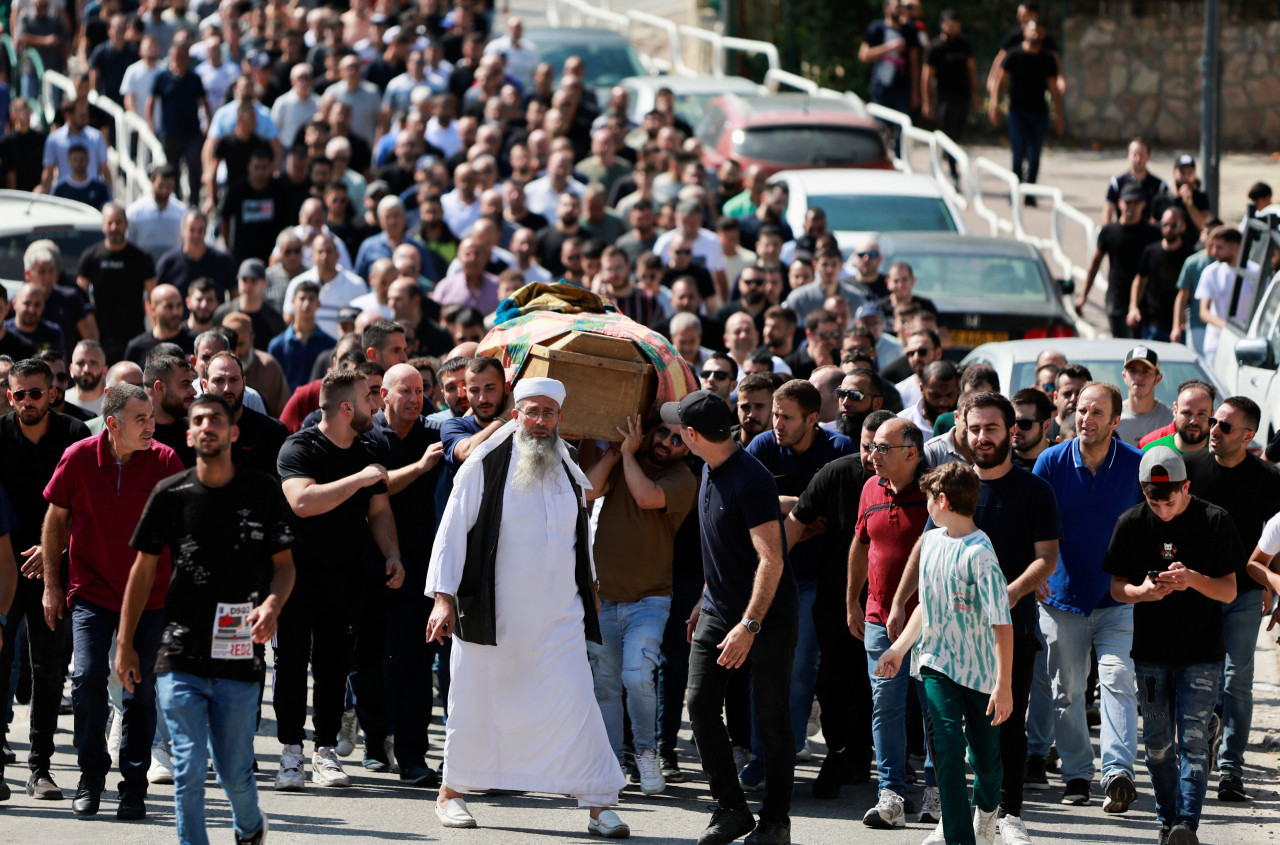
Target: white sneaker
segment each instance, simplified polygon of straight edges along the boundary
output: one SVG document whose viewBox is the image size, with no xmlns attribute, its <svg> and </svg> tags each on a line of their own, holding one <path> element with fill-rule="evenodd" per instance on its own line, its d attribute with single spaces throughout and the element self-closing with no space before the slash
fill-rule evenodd
<svg viewBox="0 0 1280 845">
<path fill-rule="evenodd" d="M 1020 817 L 1007 814 L 1001 821 L 1001 836 L 1003 845 L 1032 845 L 1024 823 Z"/>
<path fill-rule="evenodd" d="M 667 784 L 661 772 L 661 768 L 656 750 L 650 749 L 640 753 L 636 757 L 636 763 L 640 776 L 640 784 L 643 795 L 655 795 L 663 792 Z"/>
<path fill-rule="evenodd" d="M 174 784 L 174 776 L 171 753 L 162 745 L 157 744 L 152 747 L 152 758 L 147 777 L 148 782 L 154 784 Z"/>
<path fill-rule="evenodd" d="M 877 805 L 867 811 L 863 819 L 863 823 L 870 827 L 881 829 L 896 829 L 905 827 L 904 799 L 891 789 L 885 789 L 880 791 Z"/>
<path fill-rule="evenodd" d="M 921 809 L 918 816 L 918 822 L 924 824 L 940 822 L 942 817 L 939 788 L 925 786 Z"/>
<path fill-rule="evenodd" d="M 815 699 L 811 708 L 809 718 L 806 727 L 806 737 L 814 737 L 820 730 L 820 720 L 821 708 L 819 702 Z"/>
<path fill-rule="evenodd" d="M 312 759 L 312 782 L 323 786 L 346 787 L 350 785 L 350 780 L 343 770 L 331 747 L 317 747 Z"/>
<path fill-rule="evenodd" d="M 998 807 L 989 812 L 983 811 L 975 806 L 973 821 L 974 836 L 978 845 L 995 845 L 995 838 L 997 834 L 997 823 Z"/>
<path fill-rule="evenodd" d="M 112 767 L 118 767 L 120 762 L 120 750 L 122 742 L 122 715 L 112 707 L 110 711 L 111 721 L 108 739 L 108 750 L 111 760 Z"/>
<path fill-rule="evenodd" d="M 796 754 L 796 760 L 800 762 L 811 762 L 813 758 L 813 751 L 807 738 L 804 745 Z"/>
<path fill-rule="evenodd" d="M 475 828 L 477 824 L 476 819 L 470 814 L 464 801 L 460 798 L 451 798 L 443 806 L 436 800 L 435 805 L 435 813 L 442 826 L 449 828 Z"/>
<path fill-rule="evenodd" d="M 922 841 L 921 845 L 946 845 L 946 840 L 942 821 L 939 820 L 935 829 Z"/>
<path fill-rule="evenodd" d="M 732 751 L 735 768 L 739 774 L 752 759 L 752 755 L 749 749 L 741 746 L 733 746 Z"/>
<path fill-rule="evenodd" d="M 354 709 L 344 711 L 341 721 L 341 725 L 336 745 L 334 749 L 337 755 L 344 758 L 348 756 L 354 751 L 358 734 L 358 725 L 356 713 Z"/>
<path fill-rule="evenodd" d="M 618 839 L 628 838 L 630 834 L 629 826 L 622 822 L 614 811 L 607 809 L 601 812 L 598 818 L 590 819 L 588 829 L 590 834 L 605 838 Z"/>
<path fill-rule="evenodd" d="M 284 745 L 281 756 L 280 767 L 275 782 L 275 789 L 282 791 L 303 791 L 305 784 L 302 769 L 304 761 L 302 745 Z"/>
</svg>

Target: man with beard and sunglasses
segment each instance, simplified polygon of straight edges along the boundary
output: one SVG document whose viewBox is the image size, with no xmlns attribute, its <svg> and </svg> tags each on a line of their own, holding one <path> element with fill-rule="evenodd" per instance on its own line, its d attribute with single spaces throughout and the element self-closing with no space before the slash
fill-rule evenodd
<svg viewBox="0 0 1280 845">
<path fill-rule="evenodd" d="M 658 754 L 656 673 L 663 634 L 672 603 L 674 538 L 697 495 L 698 481 L 684 461 L 689 453 L 678 427 L 662 422 L 646 431 L 639 420 L 628 417 L 626 430 L 617 429 L 623 440 L 605 450 L 587 473 L 593 489 L 587 493 L 588 501 L 603 498 L 593 548 L 599 581 L 602 645 L 588 644 L 596 695 L 615 755 L 623 765 L 623 698 L 632 728 L 635 757 L 643 794 L 654 795 L 666 789 Z"/>
<path fill-rule="evenodd" d="M 1031 470 L 1040 454 L 1052 445 L 1047 436 L 1046 427 L 1054 412 L 1053 404 L 1043 392 L 1035 388 L 1024 388 L 1014 393 L 1011 400 L 1015 410 L 1015 425 L 1011 433 L 1013 451 L 1011 457 L 1014 465 L 1027 470 Z"/>
<path fill-rule="evenodd" d="M 242 363 L 236 355 L 227 351 L 219 351 L 206 363 L 206 374 L 202 381 L 203 392 L 220 396 L 231 409 L 233 423 L 238 431 L 238 437 L 232 442 L 231 453 L 233 462 L 238 466 L 246 466 L 265 473 L 274 478 L 278 478 L 277 462 L 280 451 L 289 435 L 287 427 L 275 419 L 245 406 L 244 401 L 246 386 Z"/>
<path fill-rule="evenodd" d="M 298 577 L 292 598 L 281 616 L 275 647 L 275 706 L 278 737 L 283 747 L 275 788 L 295 792 L 304 789 L 303 774 L 308 664 L 313 678 L 313 784 L 346 787 L 351 783 L 334 753 L 342 720 L 347 676 L 351 668 L 355 638 L 354 619 L 343 609 L 334 610 L 333 597 L 356 595 L 359 589 L 359 561 L 367 528 L 383 557 L 387 586 L 398 590 L 404 577 L 395 524 L 387 492 L 388 471 L 377 462 L 376 450 L 362 435 L 374 426 L 368 378 L 357 370 L 327 373 L 320 387 L 321 422 L 288 437 L 277 460 L 284 494 L 297 520 L 297 542 L 293 545 Z"/>
<path fill-rule="evenodd" d="M 48 506 L 42 494 L 66 448 L 90 435 L 88 428 L 77 419 L 50 411 L 50 392 L 53 382 L 52 373 L 45 362 L 29 359 L 14 363 L 9 372 L 7 397 L 15 412 L 0 417 L 0 485 L 18 520 L 9 537 L 11 547 L 5 547 L 0 557 L 21 560 L 21 574 L 3 632 L 3 647 L 0 651 L 0 701 L 7 701 L 18 630 L 25 618 L 32 674 L 28 794 L 38 800 L 61 800 L 62 791 L 51 778 L 50 768 L 64 679 L 63 623 L 57 618 L 53 629 L 44 624 L 42 605 L 43 590 L 40 529 Z"/>
<path fill-rule="evenodd" d="M 872 412 L 880 410 L 884 402 L 881 379 L 873 370 L 865 367 L 856 367 L 845 375 L 836 391 L 838 409 L 837 418 L 829 423 L 822 423 L 820 427 L 838 432 L 855 443 L 860 439 L 863 422 Z"/>
<path fill-rule="evenodd" d="M 100 413 L 105 388 L 104 377 L 106 370 L 105 354 L 101 345 L 97 340 L 85 339 L 77 343 L 73 351 L 69 374 L 74 385 L 66 391 L 67 401 L 80 407 L 95 413 Z"/>
<path fill-rule="evenodd" d="M 143 373 L 143 385 L 154 406 L 155 420 L 154 438 L 174 450 L 185 467 L 189 468 L 195 465 L 195 451 L 186 441 L 187 423 L 186 418 L 187 410 L 198 393 L 193 385 L 194 373 L 188 361 L 180 357 L 161 354 L 153 357 L 146 362 Z"/>
<path fill-rule="evenodd" d="M 981 485 L 974 522 L 989 535 L 1006 581 L 1013 625 L 1012 714 L 1000 727 L 1000 747 L 1004 773 L 1002 787 L 1002 842 L 1006 845 L 1030 845 L 1021 813 L 1027 743 L 1025 716 L 1031 688 L 1035 656 L 1038 651 L 1036 593 L 1056 568 L 1061 528 L 1055 496 L 1049 483 L 1012 463 L 1012 437 L 1017 416 L 1012 402 L 996 392 L 986 391 L 966 395 L 957 418 L 964 428 Z M 919 569 L 918 547 L 912 556 L 895 595 L 889 622 L 890 635 L 896 638 L 906 620 L 906 602 L 916 591 Z"/>
<path fill-rule="evenodd" d="M 1214 412 L 1214 396 L 1210 387 L 1196 380 L 1183 384 L 1172 406 L 1174 432 L 1143 443 L 1141 447 L 1144 451 L 1158 445 L 1167 446 L 1182 454 L 1205 449 L 1209 445 L 1210 421 Z"/>
<path fill-rule="evenodd" d="M 451 651 L 451 678 L 443 780 L 434 812 L 444 828 L 474 828 L 477 824 L 462 796 L 478 790 L 503 789 L 568 794 L 590 811 L 589 832 L 608 838 L 625 838 L 631 831 L 611 809 L 625 783 L 596 700 L 587 656 L 588 642 L 602 643 L 584 492 L 592 487 L 558 434 L 565 386 L 552 378 L 525 377 L 515 386 L 512 418 L 470 454 L 459 471 L 438 531 L 427 575 L 426 594 L 435 598 L 426 637 L 436 642 L 457 635 Z M 505 396 L 497 394 L 496 407 L 505 407 Z"/>
</svg>

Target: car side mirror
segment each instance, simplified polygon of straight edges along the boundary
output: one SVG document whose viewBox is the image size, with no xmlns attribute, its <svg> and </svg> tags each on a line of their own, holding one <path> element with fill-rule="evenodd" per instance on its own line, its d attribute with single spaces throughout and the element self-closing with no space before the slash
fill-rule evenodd
<svg viewBox="0 0 1280 845">
<path fill-rule="evenodd" d="M 1066 296 L 1074 294 L 1075 289 L 1075 283 L 1073 279 L 1058 279 L 1058 285 L 1062 295 Z"/>
<path fill-rule="evenodd" d="M 1238 341 L 1234 348 L 1235 357 L 1239 366 L 1274 370 L 1277 366 L 1270 343 L 1265 338 L 1245 338 Z"/>
</svg>

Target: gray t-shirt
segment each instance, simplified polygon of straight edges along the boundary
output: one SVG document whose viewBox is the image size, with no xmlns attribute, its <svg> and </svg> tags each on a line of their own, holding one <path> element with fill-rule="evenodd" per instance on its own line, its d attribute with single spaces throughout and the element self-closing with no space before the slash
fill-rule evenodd
<svg viewBox="0 0 1280 845">
<path fill-rule="evenodd" d="M 1128 407 L 1126 402 L 1122 412 L 1121 419 L 1116 428 L 1116 436 L 1122 441 L 1136 448 L 1143 437 L 1155 430 L 1167 425 L 1174 420 L 1171 409 L 1163 403 L 1157 401 L 1153 408 L 1145 414 L 1134 414 Z"/>
</svg>

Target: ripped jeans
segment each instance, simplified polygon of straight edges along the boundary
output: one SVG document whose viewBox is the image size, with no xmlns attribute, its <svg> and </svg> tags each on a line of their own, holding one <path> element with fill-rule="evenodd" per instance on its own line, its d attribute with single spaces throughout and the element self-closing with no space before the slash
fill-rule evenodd
<svg viewBox="0 0 1280 845">
<path fill-rule="evenodd" d="M 1184 824 L 1198 828 L 1210 768 L 1208 725 L 1217 700 L 1222 668 L 1221 663 L 1203 663 L 1188 665 L 1167 665 L 1135 661 L 1139 705 L 1142 715 L 1146 760 L 1154 788 L 1157 815 L 1164 827 Z"/>
</svg>

